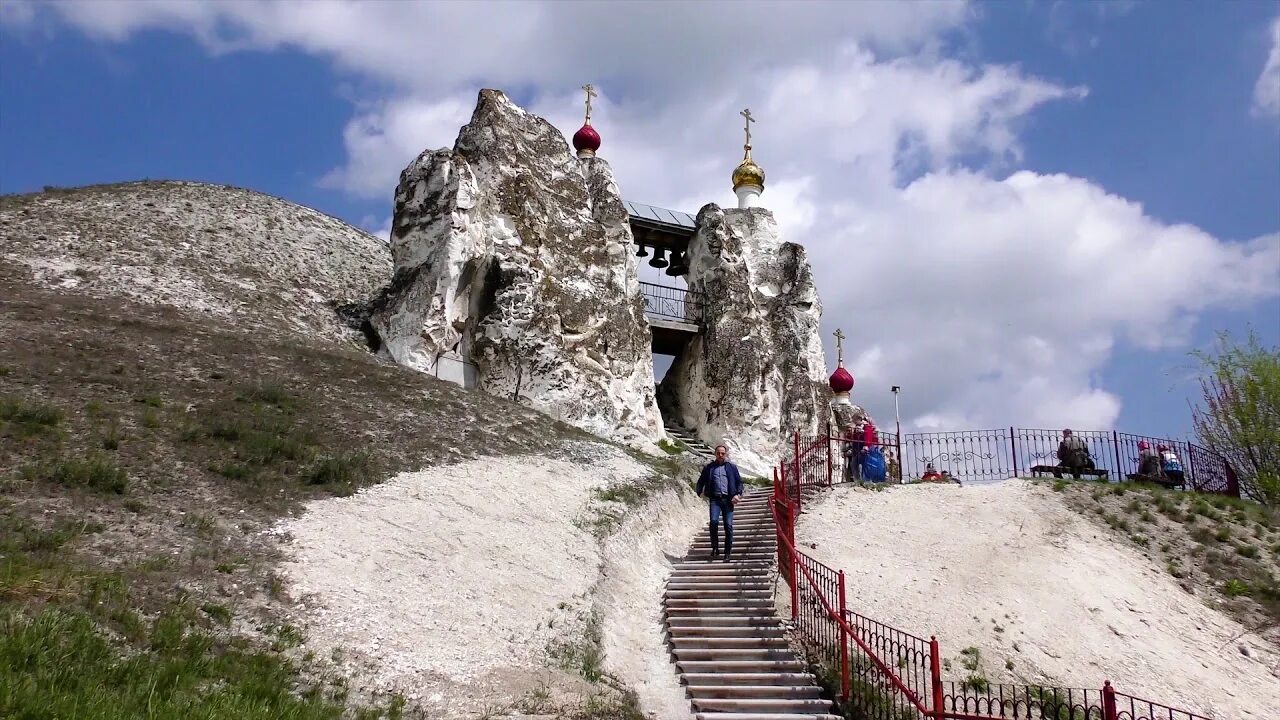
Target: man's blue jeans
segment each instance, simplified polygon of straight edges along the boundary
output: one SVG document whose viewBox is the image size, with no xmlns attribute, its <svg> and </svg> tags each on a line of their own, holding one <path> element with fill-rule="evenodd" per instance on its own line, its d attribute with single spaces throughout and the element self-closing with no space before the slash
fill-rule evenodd
<svg viewBox="0 0 1280 720">
<path fill-rule="evenodd" d="M 733 538 L 733 507 L 732 498 L 711 498 L 709 503 L 710 519 L 710 539 L 713 554 L 717 554 L 719 550 L 719 525 L 722 515 L 724 520 L 725 530 L 725 555 L 727 556 L 731 553 Z"/>
</svg>

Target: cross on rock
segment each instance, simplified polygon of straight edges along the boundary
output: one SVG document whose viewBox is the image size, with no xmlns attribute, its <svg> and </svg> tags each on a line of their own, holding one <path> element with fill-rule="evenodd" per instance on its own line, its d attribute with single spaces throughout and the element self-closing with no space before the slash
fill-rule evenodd
<svg viewBox="0 0 1280 720">
<path fill-rule="evenodd" d="M 745 118 L 746 145 L 750 148 L 751 142 L 751 138 L 750 123 L 758 121 L 752 116 L 748 107 L 739 113 Z"/>
<path fill-rule="evenodd" d="M 843 357 L 842 348 L 842 340 L 846 338 L 841 329 L 838 328 L 833 334 L 837 340 L 838 362 L 842 362 Z"/>
<path fill-rule="evenodd" d="M 586 92 L 586 120 L 589 125 L 591 117 L 592 107 L 592 98 L 597 96 L 597 92 L 592 84 L 588 84 L 581 87 Z"/>
</svg>

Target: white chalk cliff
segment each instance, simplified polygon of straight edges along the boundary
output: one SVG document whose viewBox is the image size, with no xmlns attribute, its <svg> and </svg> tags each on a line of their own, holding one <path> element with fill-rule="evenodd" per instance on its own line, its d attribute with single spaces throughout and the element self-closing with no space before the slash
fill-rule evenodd
<svg viewBox="0 0 1280 720">
<path fill-rule="evenodd" d="M 548 122 L 519 108 L 498 90 L 482 90 L 470 123 L 462 128 L 453 148 L 424 152 L 402 172 L 396 198 L 391 244 L 395 279 L 370 306 L 369 321 L 382 351 L 398 363 L 431 373 L 441 357 L 457 357 L 474 364 L 476 387 L 488 393 L 514 398 L 590 432 L 638 446 L 664 436 L 653 384 L 650 333 L 645 319 L 627 215 L 610 168 L 602 158 L 576 159 L 562 134 Z"/>
<path fill-rule="evenodd" d="M 803 246 L 781 240 L 771 211 L 759 208 L 724 210 L 710 203 L 697 216 L 698 231 L 688 247 L 688 289 L 701 293 L 706 307 L 703 333 L 692 339 L 662 381 L 658 396 L 664 412 L 685 427 L 694 428 L 707 444 L 724 442 L 742 467 L 763 475 L 786 449 L 791 431 L 798 430 L 807 437 L 818 431 L 819 420 L 827 417 L 830 392 L 826 385 L 825 359 L 820 339 L 821 304 Z"/>
</svg>

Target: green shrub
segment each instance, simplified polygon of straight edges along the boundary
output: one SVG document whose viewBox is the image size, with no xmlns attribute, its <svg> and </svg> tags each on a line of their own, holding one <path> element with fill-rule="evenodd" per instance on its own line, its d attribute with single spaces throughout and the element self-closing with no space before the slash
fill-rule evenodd
<svg viewBox="0 0 1280 720">
<path fill-rule="evenodd" d="M 306 475 L 306 484 L 329 486 L 339 494 L 348 494 L 368 482 L 371 471 L 369 455 L 357 451 L 356 453 L 343 453 L 333 456 L 322 457 L 313 464 Z"/>
<path fill-rule="evenodd" d="M 55 432 L 64 417 L 63 412 L 55 406 L 43 403 L 30 403 L 14 398 L 2 398 L 0 402 L 0 437 L 10 437 L 22 439 Z"/>
<path fill-rule="evenodd" d="M 1224 583 L 1220 591 L 1225 595 L 1229 597 L 1245 596 L 1250 594 L 1250 588 L 1249 584 L 1238 579 L 1231 579 Z"/>
<path fill-rule="evenodd" d="M 81 487 L 104 493 L 124 494 L 128 484 L 128 473 L 116 465 L 110 458 L 96 454 L 85 458 L 65 458 L 42 462 L 27 468 L 26 473 L 30 479 L 45 481 L 72 487 Z"/>
</svg>

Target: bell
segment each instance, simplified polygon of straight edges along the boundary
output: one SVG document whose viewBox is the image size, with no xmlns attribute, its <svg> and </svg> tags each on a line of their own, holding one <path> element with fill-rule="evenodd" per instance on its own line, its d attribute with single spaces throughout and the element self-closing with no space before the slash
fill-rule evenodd
<svg viewBox="0 0 1280 720">
<path fill-rule="evenodd" d="M 684 274 L 687 270 L 682 253 L 673 251 L 670 264 L 665 271 L 665 275 L 674 277 Z"/>
<path fill-rule="evenodd" d="M 657 247 L 654 252 L 654 256 L 648 263 L 649 266 L 656 268 L 664 268 L 668 266 L 668 262 L 665 258 L 665 248 Z"/>
<path fill-rule="evenodd" d="M 635 254 L 635 256 L 640 257 L 646 257 L 648 254 L 646 246 L 640 244 L 638 246 L 638 250 Z"/>
</svg>

